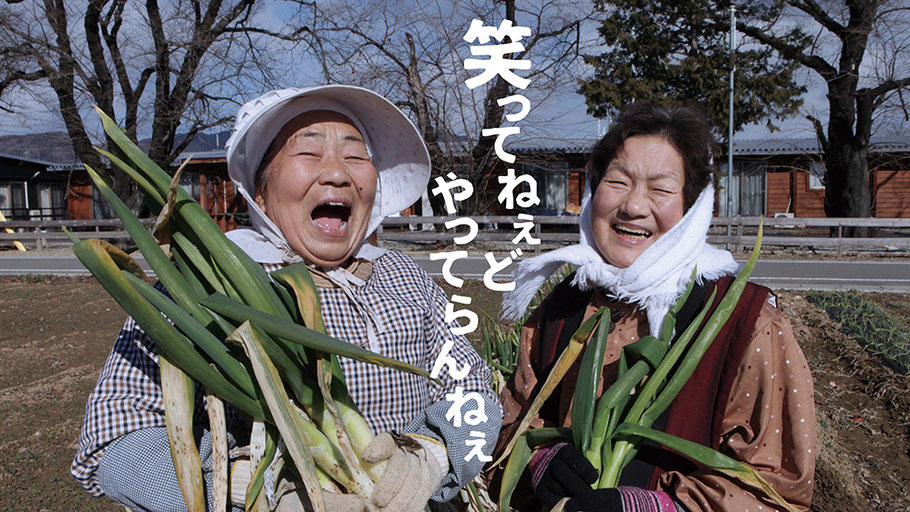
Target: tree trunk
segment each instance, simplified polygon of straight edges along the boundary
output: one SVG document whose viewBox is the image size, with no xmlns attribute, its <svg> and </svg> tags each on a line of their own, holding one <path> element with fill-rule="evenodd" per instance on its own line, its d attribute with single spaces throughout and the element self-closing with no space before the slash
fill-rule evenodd
<svg viewBox="0 0 910 512">
<path fill-rule="evenodd" d="M 856 124 L 856 95 L 857 76 L 843 73 L 830 82 L 828 95 L 830 112 L 827 139 L 823 152 L 826 171 L 825 196 L 825 212 L 827 217 L 871 217 L 871 194 L 867 159 L 868 151 L 867 137 L 862 134 L 855 134 Z M 845 229 L 846 236 L 867 236 L 868 228 Z"/>
</svg>

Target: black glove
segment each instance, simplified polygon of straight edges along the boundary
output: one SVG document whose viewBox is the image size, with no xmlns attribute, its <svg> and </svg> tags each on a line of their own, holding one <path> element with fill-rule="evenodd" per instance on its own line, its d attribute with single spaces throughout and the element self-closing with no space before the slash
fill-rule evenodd
<svg viewBox="0 0 910 512">
<path fill-rule="evenodd" d="M 588 495 L 595 492 L 590 486 L 599 478 L 597 471 L 577 448 L 568 443 L 561 443 L 550 448 L 538 458 L 531 463 L 532 480 L 535 494 L 540 502 L 548 506 L 553 506 L 564 497 L 574 498 Z"/>
<path fill-rule="evenodd" d="M 565 512 L 623 512 L 621 492 L 614 488 L 607 489 L 591 490 L 587 493 L 578 496 L 569 500 L 564 509 Z"/>
</svg>

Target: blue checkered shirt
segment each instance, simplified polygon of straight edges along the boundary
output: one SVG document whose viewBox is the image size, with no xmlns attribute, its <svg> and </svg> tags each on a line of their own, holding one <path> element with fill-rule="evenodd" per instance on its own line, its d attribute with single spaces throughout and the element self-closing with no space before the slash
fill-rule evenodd
<svg viewBox="0 0 910 512">
<path fill-rule="evenodd" d="M 471 431 L 484 431 L 489 453 L 495 444 L 501 419 L 498 398 L 491 389 L 489 368 L 464 337 L 453 335 L 449 329 L 457 324 L 445 324 L 444 315 L 447 298 L 439 286 L 409 257 L 399 252 L 390 251 L 373 261 L 372 271 L 362 286 L 354 288 L 353 293 L 382 315 L 387 330 L 378 334 L 380 353 L 430 371 L 445 342 L 450 339 L 455 342 L 451 354 L 460 365 L 468 363 L 472 370 L 463 380 L 453 381 L 445 370 L 439 374 L 444 386 L 436 385 L 424 378 L 344 358 L 340 359 L 349 391 L 374 433 L 387 431 L 418 432 L 442 439 L 447 446 L 452 464 L 448 487 L 455 490 L 479 471 L 482 463 L 465 464 L 462 459 L 468 453 L 463 446 Z M 104 495 L 96 477 L 97 467 L 107 445 L 122 435 L 144 428 L 165 426 L 165 422 L 156 345 L 132 319 L 128 319 L 116 340 L 95 387 L 87 402 L 78 451 L 72 465 L 71 474 L 94 496 Z M 349 298 L 339 288 L 319 288 L 323 317 L 329 335 L 369 349 L 364 320 Z M 483 395 L 489 421 L 484 425 L 455 429 L 443 418 L 448 408 L 445 395 L 453 391 L 459 385 L 465 392 L 476 391 Z M 207 424 L 201 390 L 197 389 L 196 423 Z"/>
</svg>

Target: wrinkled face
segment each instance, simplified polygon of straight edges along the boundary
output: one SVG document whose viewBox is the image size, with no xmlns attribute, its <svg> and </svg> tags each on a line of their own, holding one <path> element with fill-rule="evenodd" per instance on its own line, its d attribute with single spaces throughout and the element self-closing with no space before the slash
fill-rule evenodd
<svg viewBox="0 0 910 512">
<path fill-rule="evenodd" d="M 650 246 L 684 216 L 684 161 L 678 151 L 661 136 L 631 136 L 624 143 L 622 148 L 610 163 L 592 198 L 592 222 L 593 234 L 597 247 L 608 263 L 621 268 L 628 267 Z"/>
<path fill-rule="evenodd" d="M 333 112 L 311 111 L 300 115 L 284 126 L 276 138 L 269 153 L 274 155 L 264 170 L 266 176 L 264 190 L 256 190 L 256 202 L 283 233 L 292 248 L 306 260 L 321 266 L 330 267 L 341 265 L 351 257 L 366 234 L 376 193 L 378 174 L 371 161 L 362 135 L 347 117 Z"/>
</svg>

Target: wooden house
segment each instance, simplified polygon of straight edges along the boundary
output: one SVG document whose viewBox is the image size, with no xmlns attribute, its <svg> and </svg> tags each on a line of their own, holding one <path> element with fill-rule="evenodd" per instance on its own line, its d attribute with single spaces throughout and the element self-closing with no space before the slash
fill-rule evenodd
<svg viewBox="0 0 910 512">
<path fill-rule="evenodd" d="M 716 215 L 725 215 L 766 216 L 824 217 L 824 166 L 817 141 L 813 139 L 764 139 L 734 142 L 733 177 L 728 188 L 727 161 L 725 153 L 719 158 Z M 551 139 L 530 140 L 506 146 L 508 150 L 516 155 L 515 172 L 531 174 L 537 179 L 541 204 L 536 210 L 541 214 L 579 213 L 584 187 L 584 169 L 588 155 L 598 140 L 592 138 L 571 140 Z M 910 137 L 894 138 L 876 137 L 871 143 L 869 153 L 870 184 L 873 200 L 873 216 L 883 218 L 910 217 Z M 492 188 L 499 190 L 497 180 L 490 180 Z"/>
<path fill-rule="evenodd" d="M 70 211 L 69 191 L 70 173 L 68 168 L 57 164 L 16 155 L 0 153 L 0 211 L 9 220 L 56 220 L 70 218 L 79 211 Z"/>
<path fill-rule="evenodd" d="M 818 142 L 814 139 L 765 139 L 734 142 L 733 176 L 730 201 L 726 195 L 727 165 L 725 158 L 720 165 L 718 204 L 719 215 L 727 215 L 728 204 L 733 215 L 752 215 L 808 217 L 825 217 L 824 205 L 825 189 L 824 167 Z M 910 217 L 910 143 L 910 137 L 874 137 L 869 148 L 869 169 L 873 216 L 882 218 Z"/>
<path fill-rule="evenodd" d="M 733 180 L 728 188 L 725 155 L 719 158 L 717 214 L 811 217 L 824 217 L 824 173 L 817 142 L 811 139 L 768 139 L 737 141 L 734 147 Z M 89 219 L 110 217 L 111 213 L 91 185 L 84 171 L 77 164 L 63 165 L 0 153 L 0 210 L 9 219 Z M 494 201 L 501 187 L 495 178 L 511 166 L 519 174 L 529 174 L 536 179 L 541 203 L 529 212 L 538 215 L 578 214 L 583 196 L 587 158 L 597 139 L 561 139 L 544 137 L 507 141 L 506 150 L 517 156 L 514 164 L 497 163 L 490 172 L 486 193 L 492 200 L 491 214 L 509 214 Z M 181 184 L 226 231 L 248 223 L 245 202 L 227 177 L 225 152 L 223 148 L 184 155 L 173 163 L 175 169 L 190 157 Z M 870 186 L 873 196 L 873 215 L 877 217 L 910 217 L 910 137 L 886 139 L 874 137 L 870 150 Z M 413 206 L 403 211 L 402 216 L 428 211 L 426 197 L 423 206 Z"/>
</svg>

